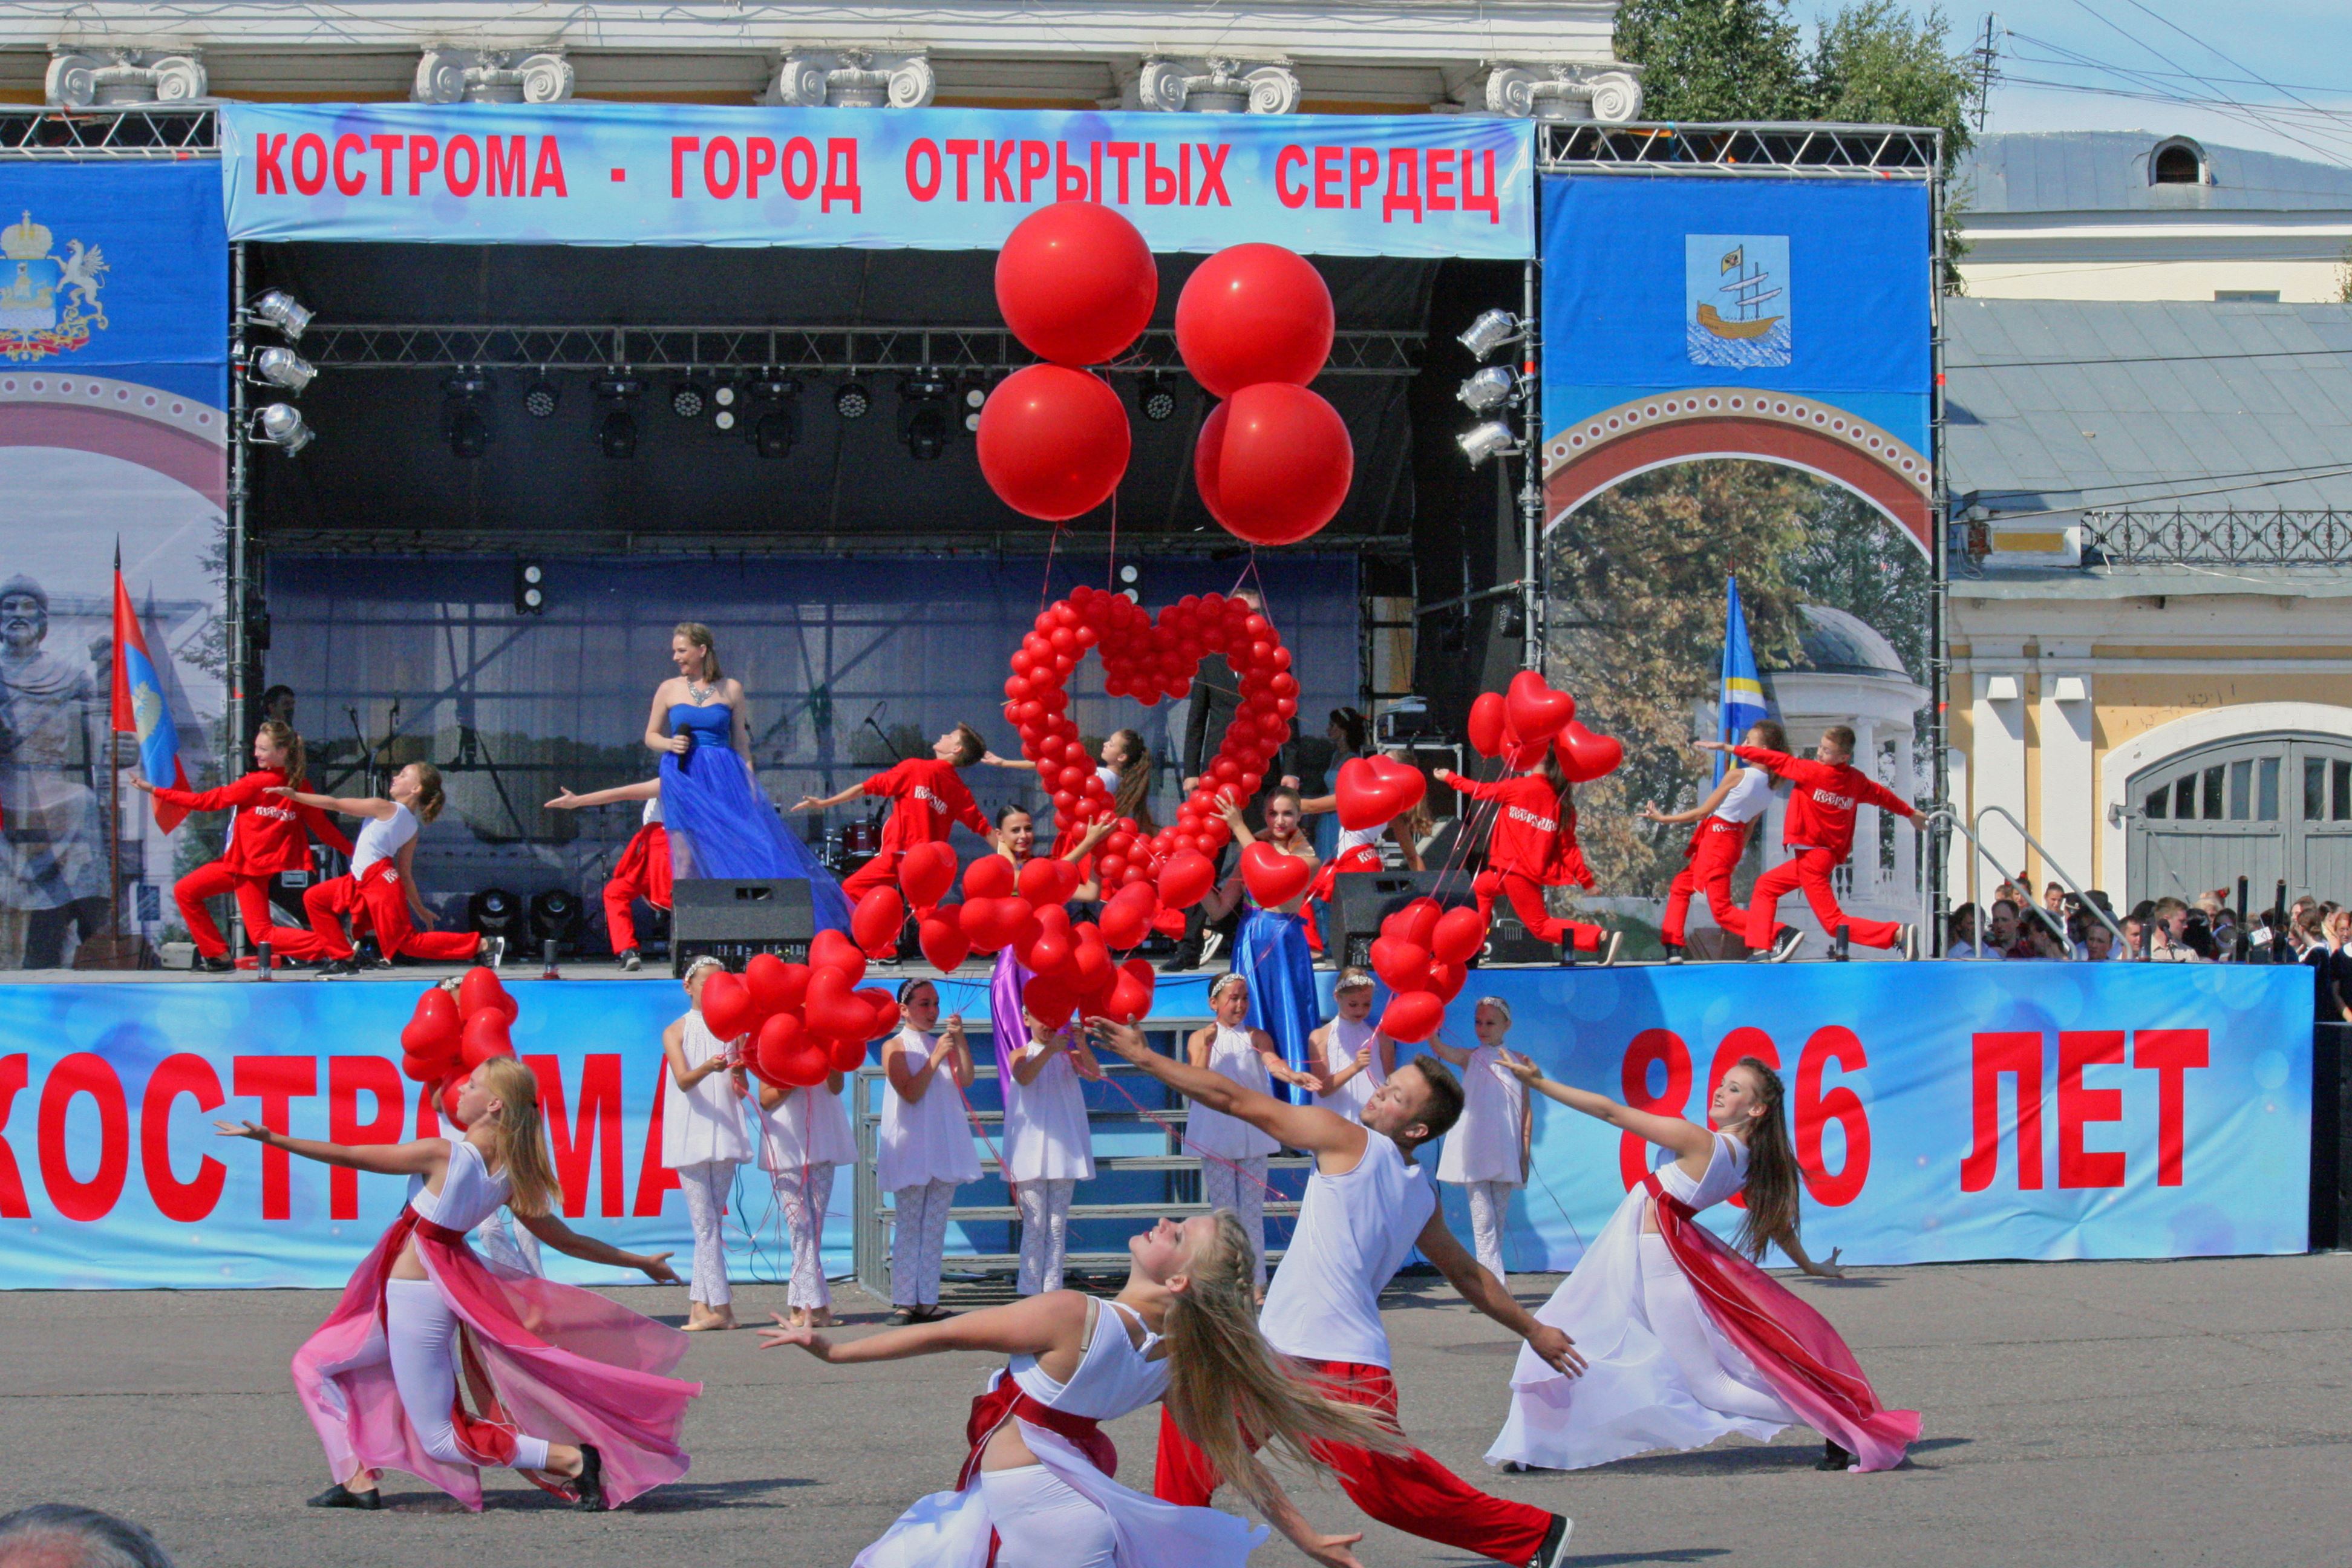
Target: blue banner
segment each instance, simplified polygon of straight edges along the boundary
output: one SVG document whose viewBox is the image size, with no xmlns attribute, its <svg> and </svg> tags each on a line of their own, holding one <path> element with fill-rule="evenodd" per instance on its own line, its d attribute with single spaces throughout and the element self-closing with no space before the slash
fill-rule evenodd
<svg viewBox="0 0 2352 1568">
<path fill-rule="evenodd" d="M 2309 976 L 2297 968 L 1955 963 L 1494 971 L 1479 973 L 1450 1011 L 1447 1038 L 1465 1041 L 1476 995 L 1504 995 L 1519 1019 L 1508 1040 L 1559 1079 L 1650 1110 L 1701 1116 L 1714 1079 L 1746 1054 L 1777 1064 L 1787 1084 L 1809 1248 L 1865 1264 L 2299 1252 L 2305 1247 L 2311 1100 Z M 18 1288 L 337 1286 L 398 1210 L 403 1181 L 330 1169 L 214 1135 L 213 1119 L 258 1119 L 303 1137 L 389 1143 L 420 1133 L 419 1089 L 399 1078 L 397 1037 L 420 988 L 410 984 L 125 984 L 0 986 L 0 1283 Z M 661 1071 L 660 1031 L 682 1005 L 674 982 L 517 983 L 516 1049 L 548 1087 L 544 1103 L 571 1222 L 622 1247 L 690 1256 L 683 1200 L 671 1193 L 652 1115 Z M 1570 1268 L 1614 1210 L 1648 1153 L 1596 1121 L 1538 1100 L 1528 1185 L 1512 1196 L 1504 1246 L 1515 1272 Z M 773 1279 L 782 1247 L 761 1173 L 745 1169 L 728 1226 L 732 1274 Z M 1202 1017 L 1206 976 L 1166 977 L 1158 1016 Z M 846 1269 L 850 1176 L 842 1173 L 828 1228 L 828 1267 Z M 976 1021 L 986 1010 L 983 981 L 942 984 L 943 1004 Z M 963 1203 L 1003 1203 L 1003 1188 L 987 1161 Z M 622 1277 L 551 1258 L 557 1277 L 592 1282 Z M 1138 1193 L 1087 1189 L 1080 1201 L 1150 1201 Z M 1139 1123 L 1125 1137 L 1138 1152 L 1162 1135 Z M 1088 1091 L 1107 1110 L 1128 1102 L 1108 1084 Z M 1448 1210 L 1466 1236 L 1466 1205 L 1448 1188 Z M 1706 1221 L 1728 1233 L 1738 1212 L 1718 1207 Z"/>
<path fill-rule="evenodd" d="M 1530 123 L 1471 116 L 1253 116 L 921 109 L 870 110 L 572 103 L 557 105 L 237 104 L 221 110 L 228 230 L 231 239 L 993 249 L 1029 211 L 1061 199 L 1098 200 L 1129 216 L 1156 252 L 1212 252 L 1243 241 L 1268 241 L 1309 254 L 1522 258 L 1534 239 Z"/>
<path fill-rule="evenodd" d="M 1544 269 L 1542 384 L 1548 516 L 1555 518 L 1633 473 L 1698 457 L 1755 458 L 1808 469 L 1848 487 L 1911 533 L 1924 552 L 1929 536 L 1933 233 L 1928 189 L 1919 181 L 1685 176 L 1583 175 L 1542 181 Z"/>
</svg>

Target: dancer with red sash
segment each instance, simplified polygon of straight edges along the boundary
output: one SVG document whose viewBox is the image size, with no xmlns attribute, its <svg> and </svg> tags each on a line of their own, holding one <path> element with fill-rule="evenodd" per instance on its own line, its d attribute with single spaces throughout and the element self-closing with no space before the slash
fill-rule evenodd
<svg viewBox="0 0 2352 1568">
<path fill-rule="evenodd" d="M 153 784 L 139 774 L 131 778 L 136 788 L 185 812 L 234 811 L 221 857 L 178 879 L 173 894 L 198 954 L 197 968 L 218 972 L 232 969 L 227 942 L 205 906 L 209 899 L 234 893 L 250 941 L 266 940 L 275 922 L 268 894 L 272 880 L 285 872 L 310 872 L 310 836 L 347 855 L 352 842 L 318 808 L 287 801 L 274 792 L 287 785 L 308 788 L 303 742 L 288 724 L 272 719 L 259 726 L 253 744 L 254 770 L 223 787 L 200 792 Z"/>
<path fill-rule="evenodd" d="M 1832 937 L 1843 924 L 1853 943 L 1882 949 L 1903 947 L 1907 957 L 1917 957 L 1915 928 L 1895 922 L 1850 918 L 1838 904 L 1831 876 L 1853 848 L 1857 805 L 1872 805 L 1917 824 L 1913 805 L 1852 765 L 1855 737 L 1852 728 L 1839 724 L 1826 729 L 1811 760 L 1758 746 L 1699 742 L 1700 749 L 1725 752 L 1792 783 L 1782 840 L 1791 858 L 1762 874 L 1753 891 L 1746 934 L 1748 944 L 1777 963 L 1793 955 L 1803 934 L 1777 921 L 1778 900 L 1792 889 L 1801 889 L 1823 931 Z"/>
<path fill-rule="evenodd" d="M 1095 1017 L 1087 1027 L 1101 1044 L 1195 1103 L 1244 1121 L 1316 1159 L 1288 1247 L 1266 1293 L 1259 1325 L 1269 1345 L 1335 1397 L 1377 1413 L 1385 1430 L 1401 1437 L 1388 1341 L 1379 1310 L 1379 1294 L 1415 1247 L 1475 1308 L 1528 1341 L 1528 1355 L 1568 1373 L 1582 1363 L 1569 1336 L 1529 1315 L 1449 1231 L 1418 1150 L 1452 1129 L 1464 1105 L 1462 1086 L 1443 1064 L 1425 1055 L 1401 1065 L 1363 1106 L 1361 1124 L 1314 1105 L 1292 1106 L 1212 1071 L 1160 1056 L 1136 1028 Z M 1554 1568 L 1564 1560 L 1571 1524 L 1566 1517 L 1477 1490 L 1427 1454 L 1402 1444 L 1381 1447 L 1344 1442 L 1320 1444 L 1316 1451 L 1360 1509 L 1394 1528 L 1517 1567 Z M 1162 1418 L 1154 1490 L 1164 1500 L 1205 1506 L 1222 1480 L 1239 1477 L 1177 1423 Z"/>
<path fill-rule="evenodd" d="M 1707 796 L 1690 811 L 1664 814 L 1647 802 L 1637 814 L 1645 820 L 1664 825 L 1696 824 L 1685 854 L 1686 863 L 1671 882 L 1660 932 L 1669 963 L 1683 962 L 1689 907 L 1694 894 L 1703 889 L 1718 927 L 1735 942 L 1744 942 L 1745 916 L 1733 899 L 1730 881 L 1747 847 L 1750 824 L 1761 818 L 1771 804 L 1771 773 L 1759 767 L 1733 765 Z M 1743 737 L 1746 745 L 1785 752 L 1785 733 L 1778 723 L 1766 719 L 1751 725 Z"/>
<path fill-rule="evenodd" d="M 1790 1142 L 1780 1076 L 1758 1057 L 1742 1057 L 1709 1097 L 1710 1130 L 1675 1116 L 1649 1113 L 1547 1079 L 1527 1058 L 1508 1057 L 1506 1063 L 1529 1089 L 1652 1143 L 1673 1155 L 1632 1189 L 1605 1229 L 1537 1317 L 1575 1336 L 1588 1363 L 1573 1380 L 1523 1352 L 1513 1374 L 1510 1415 L 1486 1458 L 1517 1468 L 1580 1468 L 1660 1448 L 1692 1449 L 1735 1431 L 1762 1441 L 1800 1422 L 1825 1436 L 1824 1469 L 1880 1470 L 1898 1466 L 1922 1429 L 1916 1412 L 1886 1409 L 1833 1326 L 1757 1265 L 1775 1242 L 1809 1274 L 1837 1276 L 1836 1253 L 1816 1265 L 1799 1241 L 1800 1169 Z M 1695 1221 L 1699 1211 L 1744 1191 L 1746 1205 L 1735 1251 Z"/>
<path fill-rule="evenodd" d="M 623 849 L 602 892 L 610 945 L 621 970 L 634 972 L 643 965 L 634 919 L 634 903 L 641 899 L 657 910 L 667 911 L 672 906 L 673 860 L 662 814 L 659 780 L 646 780 L 635 784 L 581 794 L 560 788 L 559 796 L 545 803 L 545 809 L 572 810 L 632 801 L 644 801 L 641 826 Z"/>
<path fill-rule="evenodd" d="M 587 1261 L 639 1270 L 658 1282 L 679 1283 L 662 1255 L 636 1256 L 574 1233 L 552 1214 L 561 1194 L 549 1156 L 534 1073 L 511 1058 L 498 1057 L 475 1068 L 457 1096 L 462 1138 L 426 1137 L 404 1144 L 351 1146 L 288 1137 L 253 1122 L 216 1123 L 222 1133 L 331 1165 L 413 1178 L 407 1205 L 354 1274 L 335 1310 L 293 1357 L 295 1386 L 326 1451 L 335 1483 L 310 1506 L 380 1510 L 376 1471 L 394 1468 L 418 1476 L 478 1512 L 481 1507 L 480 1468 L 512 1468 L 585 1510 L 614 1507 L 688 1470 L 679 1436 L 686 1408 L 701 1386 L 667 1376 L 688 1344 L 682 1334 L 589 1292 L 485 1261 L 467 1246 L 466 1233 L 505 1205 L 543 1243 Z"/>
<path fill-rule="evenodd" d="M 936 739 L 930 758 L 907 758 L 888 769 L 827 797 L 803 796 L 791 811 L 823 810 L 863 795 L 887 797 L 894 802 L 883 826 L 880 851 L 843 881 L 842 892 L 853 910 L 867 891 L 896 883 L 899 861 L 907 850 L 919 844 L 948 841 L 957 822 L 992 844 L 995 837 L 959 771 L 980 763 L 988 749 L 971 725 L 960 723 Z M 895 935 L 867 951 L 869 959 L 895 958 L 898 943 Z"/>
<path fill-rule="evenodd" d="M 1604 934 L 1609 938 L 1602 963 L 1613 963 L 1622 934 L 1549 914 L 1542 889 L 1572 884 L 1590 890 L 1596 884 L 1578 845 L 1570 789 L 1549 746 L 1536 767 L 1491 783 L 1481 783 L 1447 770 L 1436 770 L 1433 776 L 1467 797 L 1497 805 L 1489 836 L 1486 867 L 1472 882 L 1481 919 L 1490 921 L 1497 894 L 1507 897 L 1524 927 L 1543 942 L 1571 944 L 1579 953 L 1601 952 Z"/>
<path fill-rule="evenodd" d="M 1359 1568 L 1349 1547 L 1361 1536 L 1317 1534 L 1255 1458 L 1244 1434 L 1258 1435 L 1302 1465 L 1326 1444 L 1393 1444 L 1376 1422 L 1294 1374 L 1268 1347 L 1254 1322 L 1247 1244 L 1230 1211 L 1165 1221 L 1129 1240 L 1129 1279 L 1115 1299 L 1062 1291 L 842 1342 L 804 1326 L 761 1331 L 763 1348 L 799 1346 L 831 1364 L 854 1364 L 970 1349 L 1011 1353 L 971 1405 L 956 1488 L 923 1498 L 856 1559 L 856 1568 L 1240 1568 L 1268 1531 L 1220 1510 L 1160 1501 L 1118 1483 L 1116 1447 L 1100 1425 L 1164 1398 L 1168 1419 L 1233 1466 L 1237 1486 L 1304 1554 L 1325 1568 Z"/>
<path fill-rule="evenodd" d="M 272 928 L 273 951 L 299 960 L 325 959 L 327 974 L 356 973 L 352 938 L 372 925 L 384 961 L 402 956 L 430 962 L 465 962 L 474 959 L 486 943 L 479 932 L 436 932 L 413 875 L 413 850 L 422 826 L 435 820 L 445 804 L 441 774 L 430 763 L 412 763 L 398 772 L 389 787 L 389 798 L 334 798 L 278 786 L 268 792 L 294 804 L 364 818 L 352 855 L 350 874 L 309 889 L 303 900 L 312 930 L 308 934 L 285 927 Z M 504 956 L 504 938 L 493 937 L 485 961 L 494 968 Z M 352 920 L 352 936 L 347 938 L 341 921 L 346 915 Z"/>
</svg>

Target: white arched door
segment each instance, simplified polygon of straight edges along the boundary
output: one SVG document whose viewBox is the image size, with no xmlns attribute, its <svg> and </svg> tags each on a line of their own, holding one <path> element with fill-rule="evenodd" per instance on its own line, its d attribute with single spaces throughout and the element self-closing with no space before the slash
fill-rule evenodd
<svg viewBox="0 0 2352 1568">
<path fill-rule="evenodd" d="M 2176 753 L 2131 775 L 2128 784 L 2127 897 L 2133 901 L 2233 889 L 2240 876 L 2248 879 L 2250 908 L 2269 908 L 2282 879 L 2290 900 L 2307 892 L 2322 899 L 2352 897 L 2352 740 L 2317 734 L 2274 733 L 2237 737 Z"/>
</svg>

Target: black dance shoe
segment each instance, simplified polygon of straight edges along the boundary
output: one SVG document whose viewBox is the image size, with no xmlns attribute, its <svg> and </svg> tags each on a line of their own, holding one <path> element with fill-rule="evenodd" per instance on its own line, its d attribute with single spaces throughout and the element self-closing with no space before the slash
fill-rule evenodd
<svg viewBox="0 0 2352 1568">
<path fill-rule="evenodd" d="M 307 1507 L 324 1509 L 342 1509 L 364 1510 L 380 1510 L 383 1506 L 379 1490 L 352 1491 L 339 1482 L 307 1500 Z"/>
<path fill-rule="evenodd" d="M 1825 1441 L 1823 1457 L 1814 1467 L 1818 1471 L 1846 1471 L 1854 1462 L 1855 1457 L 1833 1441 Z"/>
<path fill-rule="evenodd" d="M 1528 1568 L 1556 1568 L 1566 1560 L 1567 1549 L 1573 1524 L 1567 1516 L 1555 1514 L 1551 1518 L 1547 1532 L 1536 1554 L 1529 1562 Z"/>
<path fill-rule="evenodd" d="M 574 1507 L 582 1511 L 604 1511 L 608 1507 L 603 1485 L 601 1454 L 593 1445 L 581 1445 L 582 1469 L 573 1481 L 578 1496 Z"/>
<path fill-rule="evenodd" d="M 197 972 L 209 973 L 232 973 L 236 967 L 235 962 L 226 954 L 214 955 L 198 955 L 192 967 Z"/>
<path fill-rule="evenodd" d="M 330 961 L 321 967 L 319 973 L 325 977 L 345 977 L 353 975 L 359 973 L 358 963 L 354 958 L 343 958 Z"/>
<path fill-rule="evenodd" d="M 636 947 L 630 947 L 617 955 L 617 963 L 620 969 L 625 972 L 636 972 L 642 967 L 642 954 Z"/>
</svg>

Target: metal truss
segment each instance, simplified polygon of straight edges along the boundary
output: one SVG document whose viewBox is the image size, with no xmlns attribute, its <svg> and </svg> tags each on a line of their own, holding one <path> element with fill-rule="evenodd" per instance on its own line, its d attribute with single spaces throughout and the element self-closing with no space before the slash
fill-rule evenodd
<svg viewBox="0 0 2352 1568">
<path fill-rule="evenodd" d="M 144 105 L 84 110 L 38 106 L 0 105 L 0 160 L 182 160 L 219 156 L 218 117 L 214 105 Z"/>
<path fill-rule="evenodd" d="M 593 372 L 624 366 L 635 371 L 772 369 L 806 374 L 909 373 L 994 375 L 1034 363 L 1034 358 L 1002 326 L 753 326 L 605 327 L 513 325 L 316 324 L 306 334 L 299 352 L 319 368 L 442 371 L 462 368 Z M 1416 374 L 1425 332 L 1344 331 L 1337 333 L 1326 374 L 1402 377 Z M 1146 374 L 1179 365 L 1172 331 L 1153 329 L 1123 361 L 1104 368 L 1114 374 Z"/>
<path fill-rule="evenodd" d="M 2195 564 L 2252 567 L 2352 566 L 2352 516 L 2331 510 L 2252 511 L 2227 510 L 2144 513 L 2123 510 L 2084 511 L 2083 554 L 2086 564 L 2133 565 Z"/>
<path fill-rule="evenodd" d="M 1053 530 L 886 533 L 680 531 L 671 532 L 571 527 L 556 530 L 405 528 L 358 525 L 336 528 L 270 527 L 267 539 L 273 549 L 303 553 L 450 557 L 581 556 L 678 557 L 718 560 L 760 557 L 804 557 L 898 559 L 913 556 L 1002 557 L 1035 555 Z M 1239 558 L 1245 553 L 1228 535 L 1129 527 L 1118 533 L 1119 557 Z M 1328 531 L 1314 536 L 1311 551 L 1408 560 L 1412 543 L 1410 532 L 1348 534 Z"/>
<path fill-rule="evenodd" d="M 1918 127 L 1792 123 L 1654 124 L 1611 125 L 1588 121 L 1542 121 L 1538 126 L 1538 168 L 1543 174 L 1675 174 L 1790 177 L 1895 177 L 1933 179 L 1940 168 L 1941 132 Z"/>
</svg>

